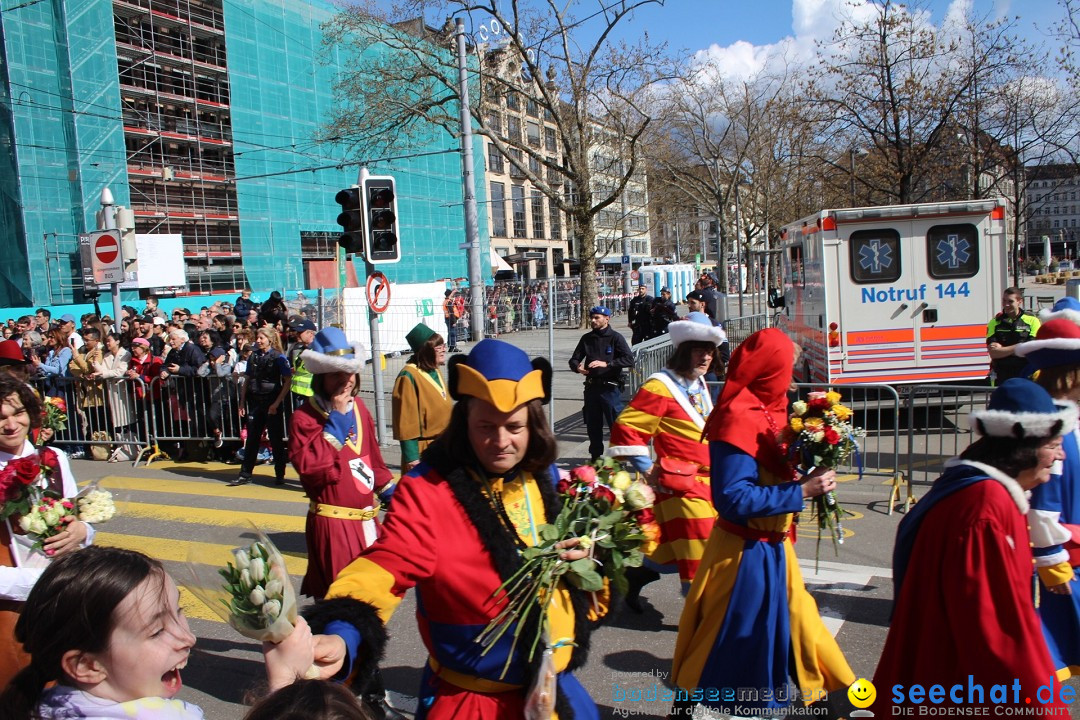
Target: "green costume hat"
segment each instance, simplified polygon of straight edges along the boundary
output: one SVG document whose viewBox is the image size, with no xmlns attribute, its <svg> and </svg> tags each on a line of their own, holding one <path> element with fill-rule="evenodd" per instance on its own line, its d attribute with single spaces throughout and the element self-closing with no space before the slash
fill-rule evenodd
<svg viewBox="0 0 1080 720">
<path fill-rule="evenodd" d="M 419 351 L 427 340 L 437 333 L 425 324 L 419 323 L 410 330 L 405 337 L 409 346 L 414 353 Z"/>
</svg>

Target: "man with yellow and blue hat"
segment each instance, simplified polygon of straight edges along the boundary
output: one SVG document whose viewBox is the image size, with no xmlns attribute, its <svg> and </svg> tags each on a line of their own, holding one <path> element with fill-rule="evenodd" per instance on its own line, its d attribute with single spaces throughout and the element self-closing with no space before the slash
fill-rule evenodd
<svg viewBox="0 0 1080 720">
<path fill-rule="evenodd" d="M 550 400 L 552 371 L 547 359 L 530 359 L 520 348 L 500 340 L 484 339 L 469 354 L 452 357 L 448 369 L 448 388 L 456 403 L 446 430 L 421 454 L 421 462 L 399 482 L 379 541 L 340 573 L 324 600 L 304 612 L 321 648 L 334 648 L 327 671 L 352 673 L 359 680 L 372 677 L 385 644 L 384 624 L 409 588 L 417 591 L 417 619 L 429 656 L 420 685 L 418 719 L 464 718 L 483 720 L 522 716 L 540 664 L 528 661 L 521 643 L 511 656 L 512 637 L 508 634 L 485 651 L 475 640 L 505 606 L 495 599 L 497 589 L 520 570 L 523 550 L 538 543 L 539 526 L 556 518 L 561 506 L 555 489 L 557 445 L 542 407 Z M 558 688 L 555 710 L 559 717 L 598 718 L 595 704 L 570 671 L 584 664 L 588 638 L 589 599 L 580 591 L 561 581 L 548 608 L 546 618 Z M 540 618 L 529 617 L 520 628 L 524 638 L 535 636 Z M 562 557 L 571 560 L 586 556 L 583 550 L 566 549 Z"/>
</svg>

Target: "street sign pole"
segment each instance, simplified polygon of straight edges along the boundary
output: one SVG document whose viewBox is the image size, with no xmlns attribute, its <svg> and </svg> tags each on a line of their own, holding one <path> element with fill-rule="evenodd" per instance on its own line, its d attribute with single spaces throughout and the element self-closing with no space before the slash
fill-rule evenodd
<svg viewBox="0 0 1080 720">
<path fill-rule="evenodd" d="M 116 215 L 116 209 L 111 192 L 108 188 L 103 188 L 100 201 L 102 207 L 101 220 L 102 230 L 117 230 Z M 119 332 L 121 319 L 120 281 L 110 283 L 113 311 L 114 331 Z M 119 241 L 116 252 L 120 252 Z"/>
</svg>

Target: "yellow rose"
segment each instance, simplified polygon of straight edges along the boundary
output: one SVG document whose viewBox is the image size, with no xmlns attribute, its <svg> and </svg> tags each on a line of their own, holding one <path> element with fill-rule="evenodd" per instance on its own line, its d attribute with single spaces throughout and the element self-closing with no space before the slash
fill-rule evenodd
<svg viewBox="0 0 1080 720">
<path fill-rule="evenodd" d="M 818 432 L 823 430 L 824 426 L 824 422 L 822 418 L 809 418 L 803 421 L 804 429 L 810 432 Z"/>
<path fill-rule="evenodd" d="M 834 391 L 827 392 L 825 397 L 831 405 L 837 405 L 841 400 L 841 393 Z"/>
<path fill-rule="evenodd" d="M 801 418 L 795 417 L 790 420 L 790 426 L 793 431 L 797 433 L 803 431 L 803 422 Z"/>
<path fill-rule="evenodd" d="M 629 473 L 622 470 L 617 472 L 612 476 L 611 483 L 612 489 L 617 490 L 624 491 L 628 489 L 632 483 L 632 479 Z"/>
<path fill-rule="evenodd" d="M 844 421 L 850 418 L 852 414 L 852 410 L 845 406 L 837 404 L 831 409 L 839 421 Z"/>
</svg>

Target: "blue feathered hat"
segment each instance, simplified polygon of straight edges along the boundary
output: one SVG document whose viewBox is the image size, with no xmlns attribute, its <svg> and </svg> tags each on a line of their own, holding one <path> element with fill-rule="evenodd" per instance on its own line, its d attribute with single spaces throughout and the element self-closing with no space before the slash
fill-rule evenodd
<svg viewBox="0 0 1080 720">
<path fill-rule="evenodd" d="M 1026 357 L 1031 369 L 1040 369 L 1073 365 L 1080 366 L 1080 326 L 1063 315 L 1058 314 L 1056 318 L 1050 320 L 1041 325 L 1037 333 L 1036 339 L 1015 346 L 1014 354 L 1019 357 Z"/>
<path fill-rule="evenodd" d="M 448 361 L 448 385 L 451 396 L 457 401 L 463 396 L 470 396 L 486 401 L 502 412 L 509 412 L 532 399 L 541 399 L 545 404 L 550 400 L 552 369 L 550 363 L 544 358 L 529 359 L 528 354 L 510 343 L 488 338 L 476 344 L 468 355 L 455 355 Z"/>
<path fill-rule="evenodd" d="M 992 393 L 986 410 L 970 413 L 971 428 L 980 435 L 995 437 L 1007 437 L 1017 439 L 1058 437 L 1069 433 L 1076 427 L 1078 412 L 1076 404 L 1067 402 L 1055 401 L 1045 389 L 1032 381 L 1020 378 L 1013 378 L 1004 382 Z"/>
<path fill-rule="evenodd" d="M 317 333 L 308 349 L 300 354 L 305 368 L 313 374 L 321 374 L 339 372 L 359 373 L 363 368 L 367 359 L 367 351 L 360 343 L 349 343 L 345 334 L 340 328 L 328 327 Z"/>
</svg>

